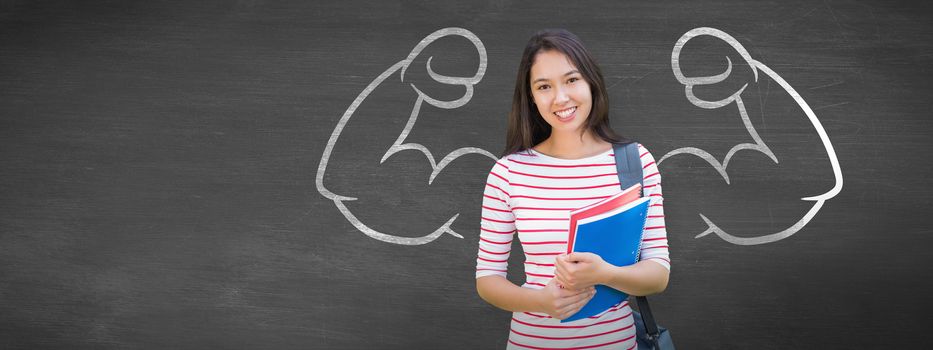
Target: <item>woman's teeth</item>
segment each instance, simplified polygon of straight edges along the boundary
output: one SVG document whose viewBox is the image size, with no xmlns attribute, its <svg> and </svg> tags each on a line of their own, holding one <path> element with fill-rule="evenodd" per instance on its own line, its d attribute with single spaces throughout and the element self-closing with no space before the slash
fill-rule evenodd
<svg viewBox="0 0 933 350">
<path fill-rule="evenodd" d="M 570 116 L 575 112 L 577 108 L 576 107 L 572 107 L 564 110 L 555 112 L 555 115 L 562 119 L 568 118 Z"/>
</svg>

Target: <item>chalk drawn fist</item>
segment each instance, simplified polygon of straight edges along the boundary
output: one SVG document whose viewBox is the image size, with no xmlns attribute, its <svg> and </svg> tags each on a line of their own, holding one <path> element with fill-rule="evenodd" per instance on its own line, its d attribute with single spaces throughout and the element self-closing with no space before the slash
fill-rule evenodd
<svg viewBox="0 0 933 350">
<path fill-rule="evenodd" d="M 459 213 L 438 222 L 432 232 L 416 237 L 411 237 L 411 229 L 400 232 L 382 232 L 365 223 L 363 217 L 346 203 L 357 200 L 360 195 L 371 194 L 380 186 L 401 188 L 402 184 L 416 182 L 425 186 L 432 184 L 448 165 L 461 156 L 474 153 L 496 160 L 495 156 L 486 150 L 476 147 L 461 147 L 449 152 L 435 155 L 424 144 L 408 141 L 422 111 L 428 106 L 435 112 L 459 108 L 472 100 L 475 85 L 480 82 L 485 73 L 487 58 L 484 45 L 472 32 L 459 28 L 445 28 L 430 34 L 415 45 L 406 58 L 392 65 L 372 81 L 355 99 L 338 122 L 328 141 L 319 165 L 316 180 L 317 189 L 325 197 L 332 200 L 348 221 L 365 234 L 377 240 L 404 245 L 415 245 L 429 243 L 445 233 L 461 238 L 463 237 L 450 228 Z M 438 61 L 433 56 L 423 54 L 444 37 L 458 37 L 466 39 L 479 57 L 479 63 L 471 73 L 463 76 L 452 76 L 439 73 L 434 68 Z M 336 179 L 346 184 L 342 189 L 331 191 L 324 184 L 329 165 L 343 167 Z M 354 150 L 335 164 L 330 164 L 339 140 L 344 147 Z M 392 215 L 393 211 L 405 213 L 404 203 L 394 202 L 381 208 L 379 215 Z M 351 120 L 362 128 L 369 127 L 368 131 L 340 139 L 347 129 Z M 380 105 L 367 105 L 367 97 L 380 93 Z M 409 151 L 414 151 L 423 155 L 420 161 L 415 160 Z M 420 174 L 421 165 L 429 165 L 427 174 Z M 438 220 L 427 215 L 421 221 Z M 394 162 L 396 157 L 408 157 Z"/>
</svg>

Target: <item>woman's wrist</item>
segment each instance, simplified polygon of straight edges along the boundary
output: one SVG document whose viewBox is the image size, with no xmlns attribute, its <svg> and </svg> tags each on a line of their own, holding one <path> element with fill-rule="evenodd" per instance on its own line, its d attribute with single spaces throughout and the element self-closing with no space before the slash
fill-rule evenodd
<svg viewBox="0 0 933 350">
<path fill-rule="evenodd" d="M 624 275 L 628 273 L 629 266 L 616 266 L 609 263 L 605 263 L 606 267 L 602 271 L 600 278 L 600 284 L 609 286 L 613 286 L 617 284 L 621 280 L 625 280 Z"/>
<path fill-rule="evenodd" d="M 603 260 L 597 271 L 597 284 L 608 285 L 615 279 L 615 275 L 617 274 L 620 267 L 616 266 L 604 261 Z"/>
<path fill-rule="evenodd" d="M 528 293 L 529 300 L 530 304 L 531 312 L 546 312 L 547 309 L 545 305 L 546 305 L 547 301 L 546 302 L 547 297 L 545 287 L 540 289 L 530 289 L 531 293 Z"/>
</svg>

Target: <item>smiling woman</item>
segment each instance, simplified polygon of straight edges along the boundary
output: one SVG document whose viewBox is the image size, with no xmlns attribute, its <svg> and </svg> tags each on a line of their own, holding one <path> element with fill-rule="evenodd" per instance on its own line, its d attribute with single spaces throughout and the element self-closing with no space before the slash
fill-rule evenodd
<svg viewBox="0 0 933 350">
<path fill-rule="evenodd" d="M 608 98 L 602 74 L 595 61 L 575 35 L 564 30 L 543 31 L 532 37 L 526 46 L 518 70 L 510 115 L 505 149 L 502 156 L 532 148 L 550 147 L 548 143 L 539 146 L 553 136 L 569 135 L 586 136 L 583 140 L 593 137 L 608 142 L 629 142 L 617 134 L 609 127 Z M 563 104 L 565 109 L 569 107 L 583 107 L 584 101 L 588 111 L 577 111 L 576 116 L 582 116 L 580 123 L 586 127 L 575 132 L 552 135 L 551 131 L 552 125 L 544 116 L 552 116 Z M 602 144 L 602 148 L 608 148 L 608 144 Z"/>
<path fill-rule="evenodd" d="M 584 131 L 584 123 L 589 115 L 592 108 L 592 98 L 589 86 L 582 78 L 581 74 L 565 55 L 557 51 L 551 50 L 539 53 L 531 70 L 532 88 L 532 95 L 539 113 L 552 128 L 552 134 L 558 133 L 567 135 L 580 134 Z"/>
<path fill-rule="evenodd" d="M 531 38 L 524 51 L 518 74 L 509 121 L 506 150 L 490 171 L 484 193 L 476 276 L 477 291 L 484 300 L 502 309 L 513 312 L 508 348 L 523 349 L 613 348 L 632 349 L 636 346 L 634 320 L 628 302 L 624 301 L 592 317 L 564 323 L 559 322 L 579 311 L 594 295 L 594 286 L 599 283 L 635 296 L 658 293 L 666 288 L 670 266 L 659 171 L 651 153 L 639 145 L 643 174 L 644 196 L 651 198 L 639 262 L 629 266 L 613 266 L 590 252 L 566 254 L 570 211 L 592 204 L 621 192 L 612 144 L 630 142 L 617 135 L 609 126 L 607 94 L 599 68 L 576 36 L 564 30 L 541 31 Z M 517 234 L 524 253 L 526 282 L 520 287 L 505 279 L 512 240 Z"/>
</svg>

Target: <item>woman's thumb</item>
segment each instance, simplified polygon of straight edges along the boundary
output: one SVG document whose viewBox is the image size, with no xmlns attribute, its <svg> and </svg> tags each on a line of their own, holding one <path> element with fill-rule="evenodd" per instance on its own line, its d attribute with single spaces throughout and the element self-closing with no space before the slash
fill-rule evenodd
<svg viewBox="0 0 933 350">
<path fill-rule="evenodd" d="M 568 261 L 573 262 L 586 262 L 590 260 L 588 255 L 574 252 L 575 253 L 572 253 L 568 254 L 567 259 Z"/>
</svg>

